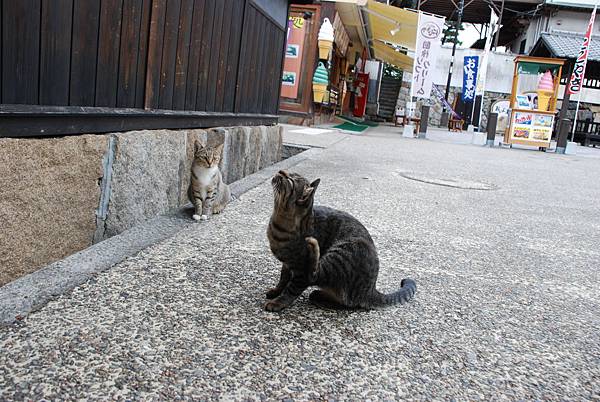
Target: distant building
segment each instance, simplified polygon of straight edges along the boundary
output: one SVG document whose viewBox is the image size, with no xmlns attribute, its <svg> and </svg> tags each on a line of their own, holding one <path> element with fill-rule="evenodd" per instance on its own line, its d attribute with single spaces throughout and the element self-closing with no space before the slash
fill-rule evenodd
<svg viewBox="0 0 600 402">
<path fill-rule="evenodd" d="M 510 24 L 502 27 L 500 39 L 510 39 L 504 44 L 508 51 L 517 54 L 529 54 L 539 40 L 543 33 L 550 33 L 557 30 L 582 33 L 587 26 L 595 0 L 580 1 L 568 0 L 545 0 L 536 5 L 529 11 L 513 18 L 509 14 Z M 600 34 L 600 24 L 595 24 L 593 34 Z M 504 35 L 516 35 L 511 39 Z"/>
</svg>

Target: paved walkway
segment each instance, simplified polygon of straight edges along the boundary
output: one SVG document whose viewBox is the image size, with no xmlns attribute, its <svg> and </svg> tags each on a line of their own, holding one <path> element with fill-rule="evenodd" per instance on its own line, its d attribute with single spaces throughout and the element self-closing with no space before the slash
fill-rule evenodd
<svg viewBox="0 0 600 402">
<path fill-rule="evenodd" d="M 268 250 L 265 231 L 273 202 L 268 181 L 247 192 L 211 222 L 192 225 L 119 264 L 11 326 L 0 328 L 0 400 L 46 399 L 169 399 L 300 400 L 319 399 L 376 400 L 489 399 L 600 400 L 600 249 L 597 236 L 600 228 L 600 164 L 597 158 L 563 156 L 531 151 L 487 148 L 401 138 L 393 128 L 381 127 L 360 135 L 320 134 L 337 136 L 325 149 L 313 153 L 292 170 L 321 180 L 316 202 L 343 209 L 359 217 L 371 232 L 378 247 L 382 266 L 378 287 L 385 291 L 395 290 L 403 277 L 414 277 L 419 287 L 413 303 L 378 311 L 340 312 L 321 310 L 310 305 L 305 297 L 280 315 L 262 311 L 263 292 L 277 281 L 278 265 Z"/>
</svg>

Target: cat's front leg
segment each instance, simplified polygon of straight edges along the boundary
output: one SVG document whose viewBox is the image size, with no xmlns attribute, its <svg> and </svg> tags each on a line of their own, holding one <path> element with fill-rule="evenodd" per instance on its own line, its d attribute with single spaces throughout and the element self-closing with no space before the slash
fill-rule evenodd
<svg viewBox="0 0 600 402">
<path fill-rule="evenodd" d="M 292 277 L 280 295 L 274 299 L 266 302 L 264 306 L 266 311 L 274 312 L 278 312 L 291 305 L 307 288 L 309 286 L 304 275 L 294 275 L 292 272 Z"/>
<path fill-rule="evenodd" d="M 194 213 L 192 217 L 193 219 L 197 221 L 201 220 L 202 211 L 203 207 L 203 203 L 201 199 L 199 198 L 195 198 L 193 199 L 194 209 Z"/>
<path fill-rule="evenodd" d="M 206 198 L 203 203 L 202 208 L 202 212 L 201 219 L 203 220 L 207 220 L 211 214 L 216 195 L 216 189 L 214 188 L 208 188 L 207 191 Z"/>
<path fill-rule="evenodd" d="M 282 265 L 280 277 L 278 284 L 273 288 L 269 289 L 266 293 L 266 299 L 273 299 L 280 295 L 287 284 L 291 278 L 291 274 L 288 266 L 284 263 Z"/>
</svg>

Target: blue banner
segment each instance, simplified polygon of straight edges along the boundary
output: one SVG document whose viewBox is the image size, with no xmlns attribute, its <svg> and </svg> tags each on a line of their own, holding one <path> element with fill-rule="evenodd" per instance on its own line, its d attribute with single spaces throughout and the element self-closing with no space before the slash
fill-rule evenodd
<svg viewBox="0 0 600 402">
<path fill-rule="evenodd" d="M 463 81 L 463 85 L 462 98 L 463 102 L 468 103 L 473 102 L 475 98 L 476 86 L 477 82 L 477 78 L 479 63 L 479 56 L 464 56 Z"/>
</svg>

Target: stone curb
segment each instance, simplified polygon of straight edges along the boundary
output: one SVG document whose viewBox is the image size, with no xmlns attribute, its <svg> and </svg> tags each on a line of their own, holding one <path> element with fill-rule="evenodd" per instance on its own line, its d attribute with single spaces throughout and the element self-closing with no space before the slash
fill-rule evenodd
<svg viewBox="0 0 600 402">
<path fill-rule="evenodd" d="M 184 207 L 172 215 L 159 216 L 81 251 L 7 284 L 0 288 L 0 326 L 9 325 L 29 313 L 42 307 L 49 301 L 85 282 L 96 274 L 107 270 L 114 265 L 146 248 L 171 236 L 196 222 L 191 221 L 187 212 L 190 207 Z M 272 177 L 278 170 L 287 169 L 309 158 L 322 150 L 314 148 L 298 154 L 265 168 L 230 185 L 232 193 L 236 198 Z"/>
</svg>

